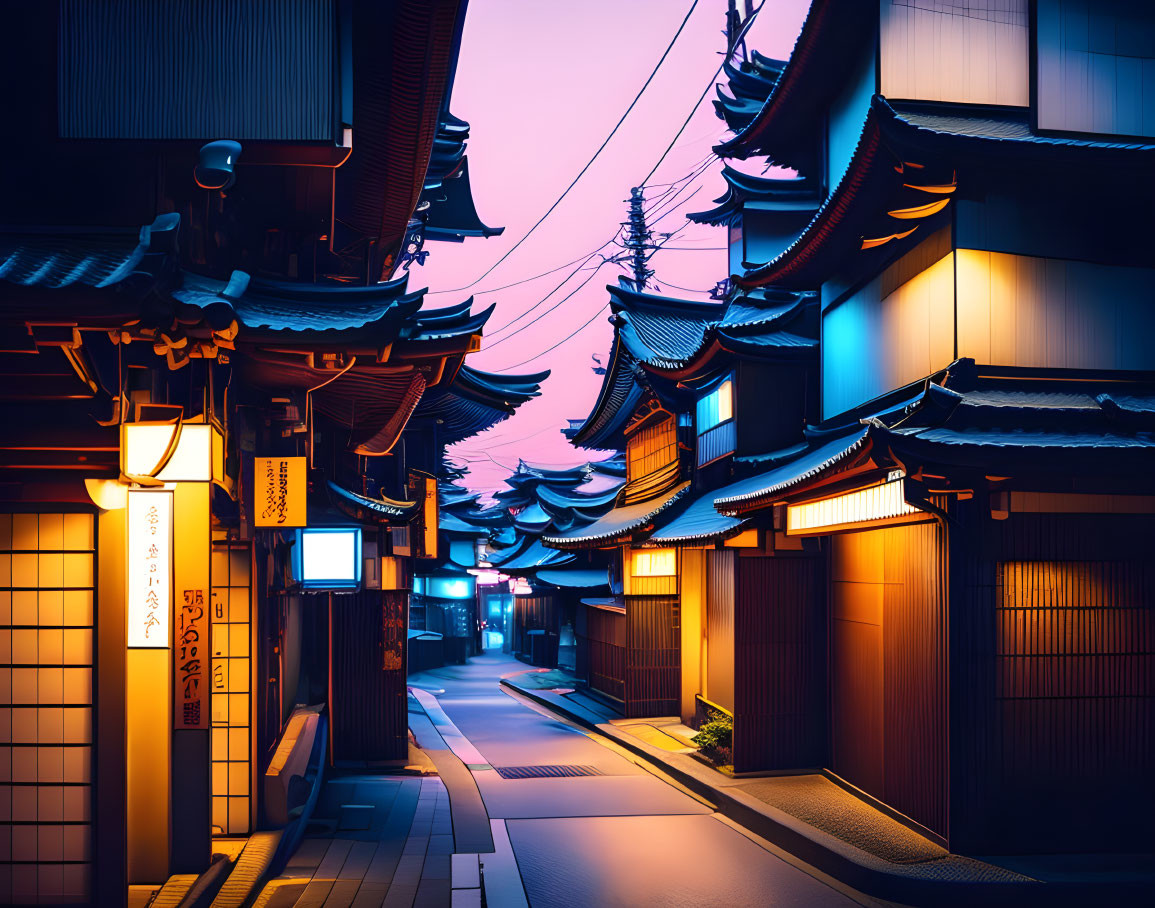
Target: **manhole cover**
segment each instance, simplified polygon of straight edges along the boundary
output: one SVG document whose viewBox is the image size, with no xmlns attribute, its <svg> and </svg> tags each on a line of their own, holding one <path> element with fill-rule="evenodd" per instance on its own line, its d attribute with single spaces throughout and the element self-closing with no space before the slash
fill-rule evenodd
<svg viewBox="0 0 1155 908">
<path fill-rule="evenodd" d="M 590 776 L 602 775 L 601 771 L 592 766 L 567 764 L 555 764 L 551 765 L 538 765 L 493 767 L 502 778 L 509 779 L 548 778 Z"/>
</svg>

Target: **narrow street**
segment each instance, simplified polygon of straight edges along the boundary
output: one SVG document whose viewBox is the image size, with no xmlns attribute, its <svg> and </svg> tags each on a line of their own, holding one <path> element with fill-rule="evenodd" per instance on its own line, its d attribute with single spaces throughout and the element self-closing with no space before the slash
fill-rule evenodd
<svg viewBox="0 0 1155 908">
<path fill-rule="evenodd" d="M 580 905 L 615 906 L 779 905 L 848 906 L 855 902 L 750 840 L 706 805 L 638 765 L 606 739 L 586 733 L 506 693 L 499 685 L 500 677 L 527 667 L 500 654 L 475 657 L 464 666 L 448 666 L 411 677 L 410 686 L 432 692 L 449 718 L 484 757 L 490 768 L 472 770 L 490 819 L 504 821 L 530 905 L 534 908 Z M 534 767 L 544 773 L 551 767 L 580 767 L 581 776 L 504 778 L 498 772 L 511 767 Z"/>
</svg>

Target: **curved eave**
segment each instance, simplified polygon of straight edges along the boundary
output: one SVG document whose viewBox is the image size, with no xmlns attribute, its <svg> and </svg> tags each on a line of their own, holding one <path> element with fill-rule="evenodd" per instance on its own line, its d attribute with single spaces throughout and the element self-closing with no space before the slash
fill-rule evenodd
<svg viewBox="0 0 1155 908">
<path fill-rule="evenodd" d="M 856 462 L 869 453 L 870 447 L 867 428 L 862 428 L 852 434 L 826 443 L 773 470 L 731 484 L 729 493 L 715 496 L 714 506 L 720 513 L 737 517 L 774 503 L 775 499 L 812 478 L 837 466 Z"/>
<path fill-rule="evenodd" d="M 764 104 L 749 124 L 732 138 L 716 146 L 714 150 L 721 157 L 746 158 L 764 153 L 780 163 L 790 163 L 794 150 L 816 129 L 830 101 L 843 84 L 842 76 L 860 47 L 864 36 L 872 33 L 877 12 L 876 5 L 858 0 L 829 0 L 812 3 L 791 55 Z"/>
<path fill-rule="evenodd" d="M 688 481 L 677 486 L 659 498 L 613 509 L 597 520 L 575 533 L 564 536 L 543 535 L 540 540 L 547 546 L 564 550 L 578 550 L 616 545 L 624 542 L 635 541 L 651 531 L 656 518 L 681 500 L 691 487 Z"/>
<path fill-rule="evenodd" d="M 599 450 L 625 450 L 623 430 L 647 392 L 645 388 L 633 373 L 634 361 L 616 334 L 610 356 L 612 362 L 607 370 L 595 405 L 586 421 L 573 433 L 571 441 L 577 447 Z"/>
<path fill-rule="evenodd" d="M 352 36 L 355 86 L 353 100 L 357 139 L 348 161 L 337 172 L 338 217 L 363 236 L 376 239 L 369 264 L 369 275 L 387 277 L 396 265 L 425 181 L 446 95 L 452 82 L 456 56 L 454 49 L 466 6 L 456 0 L 400 0 L 389 4 L 356 2 L 357 27 Z"/>
<path fill-rule="evenodd" d="M 830 260 L 851 251 L 860 244 L 861 232 L 868 220 L 876 216 L 881 202 L 899 181 L 885 151 L 876 113 L 873 107 L 868 115 L 853 157 L 844 176 L 796 240 L 773 260 L 730 278 L 737 287 L 749 288 L 770 285 L 801 290 L 818 286 L 827 275 Z"/>
<path fill-rule="evenodd" d="M 471 316 L 448 319 L 418 319 L 411 331 L 407 330 L 403 336 L 409 342 L 420 343 L 462 339 L 475 334 L 479 334 L 497 306 L 493 302 L 490 306 Z"/>
<path fill-rule="evenodd" d="M 727 192 L 714 200 L 716 207 L 702 212 L 688 213 L 687 218 L 695 222 L 717 226 L 729 223 L 740 214 L 744 205 L 749 202 L 779 202 L 796 204 L 811 199 L 817 207 L 818 201 L 812 182 L 804 178 L 782 179 L 761 177 L 743 173 L 726 164 L 721 174 L 727 185 Z"/>
</svg>

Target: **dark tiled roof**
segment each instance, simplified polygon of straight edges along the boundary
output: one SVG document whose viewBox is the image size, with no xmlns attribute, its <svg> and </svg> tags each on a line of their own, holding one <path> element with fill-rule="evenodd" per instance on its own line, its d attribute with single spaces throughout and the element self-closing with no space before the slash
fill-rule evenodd
<svg viewBox="0 0 1155 908">
<path fill-rule="evenodd" d="M 860 0 L 827 0 L 812 4 L 792 52 L 767 99 L 755 116 L 731 138 L 715 147 L 718 156 L 744 158 L 764 153 L 783 165 L 795 166 L 797 154 L 817 132 L 827 106 L 844 84 L 847 69 L 852 64 L 865 36 L 871 34 L 878 7 Z"/>
<path fill-rule="evenodd" d="M 713 542 L 720 541 L 740 532 L 745 520 L 720 513 L 714 507 L 715 498 L 726 493 L 725 488 L 701 494 L 679 515 L 655 531 L 647 542 L 658 544 L 670 545 Z"/>
<path fill-rule="evenodd" d="M 179 214 L 162 214 L 153 223 L 136 229 L 98 231 L 88 228 L 71 230 L 64 228 L 41 229 L 0 227 L 0 280 L 31 287 L 54 289 L 77 285 L 101 288 L 118 284 L 136 272 L 156 276 L 176 249 Z"/>
<path fill-rule="evenodd" d="M 624 283 L 618 287 L 608 286 L 617 332 L 633 357 L 640 362 L 661 367 L 675 367 L 685 363 L 702 348 L 708 328 L 722 315 L 722 307 L 715 303 L 699 303 L 638 292 Z"/>
<path fill-rule="evenodd" d="M 600 546 L 629 538 L 635 533 L 644 531 L 661 513 L 675 504 L 688 492 L 689 483 L 682 483 L 659 497 L 635 504 L 614 508 L 586 526 L 561 535 L 543 534 L 542 539 L 547 545 L 565 549 L 577 549 Z"/>
<path fill-rule="evenodd" d="M 426 218 L 425 235 L 428 239 L 458 241 L 468 237 L 490 237 L 500 235 L 504 232 L 504 227 L 490 227 L 482 222 L 477 212 L 472 192 L 467 158 L 463 158 L 457 171 L 433 189 L 427 187 L 425 197 L 430 204 Z"/>
<path fill-rule="evenodd" d="M 758 113 L 780 75 L 785 63 L 765 57 L 754 50 L 749 59 L 736 66 L 728 60 L 723 64 L 723 70 L 727 78 L 728 96 L 718 85 L 717 90 L 718 99 L 714 101 L 715 113 L 733 130 L 739 130 L 745 127 Z"/>
<path fill-rule="evenodd" d="M 572 441 L 576 446 L 593 449 L 625 450 L 624 428 L 641 402 L 646 392 L 645 385 L 639 380 L 637 363 L 615 331 L 609 366 L 603 380 L 597 401 L 587 420 L 572 434 Z"/>
<path fill-rule="evenodd" d="M 1138 174 L 1150 169 L 1155 144 L 1107 142 L 1074 136 L 1043 136 L 1032 133 L 1023 111 L 991 113 L 957 105 L 893 103 L 875 94 L 856 149 L 844 175 L 797 239 L 771 261 L 750 267 L 742 274 L 731 277 L 736 286 L 748 287 L 773 286 L 800 288 L 816 286 L 851 253 L 862 248 L 863 239 L 919 230 L 919 220 L 894 220 L 886 211 L 930 201 L 905 177 L 898 155 L 917 155 L 923 168 L 936 167 L 949 174 L 961 158 L 975 165 L 1064 161 L 1065 166 L 1092 165 L 1132 169 Z"/>
<path fill-rule="evenodd" d="M 1072 375 L 1054 370 L 994 370 L 989 374 L 968 359 L 952 364 L 941 384 L 932 382 L 911 402 L 863 420 L 863 424 L 844 436 L 809 445 L 806 450 L 765 472 L 740 481 L 715 494 L 715 506 L 724 513 L 741 513 L 782 498 L 820 475 L 857 461 L 868 452 L 881 464 L 934 464 L 938 469 L 963 468 L 1001 475 L 1027 475 L 1037 480 L 1052 475 L 1067 483 L 1073 478 L 1117 483 L 1130 475 L 1149 483 L 1155 465 L 1155 374 L 1145 374 L 1122 386 L 1117 376 Z"/>
<path fill-rule="evenodd" d="M 979 112 L 964 107 L 896 102 L 887 102 L 894 117 L 914 129 L 940 135 L 984 140 L 1008 145 L 1023 144 L 1046 147 L 1155 152 L 1155 142 L 1115 142 L 1078 136 L 1039 135 L 1031 131 L 1027 110 L 985 111 Z"/>
<path fill-rule="evenodd" d="M 773 202 L 794 207 L 816 208 L 820 202 L 812 183 L 805 178 L 782 179 L 761 177 L 743 173 L 728 165 L 723 168 L 722 175 L 728 190 L 714 201 L 716 207 L 702 212 L 688 213 L 687 217 L 694 222 L 715 225 L 728 224 L 741 213 L 742 206 L 748 202 Z"/>
</svg>

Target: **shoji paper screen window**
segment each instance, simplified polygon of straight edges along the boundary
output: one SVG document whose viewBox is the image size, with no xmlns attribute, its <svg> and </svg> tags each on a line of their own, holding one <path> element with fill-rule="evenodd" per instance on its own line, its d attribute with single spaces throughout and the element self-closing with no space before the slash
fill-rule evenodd
<svg viewBox="0 0 1155 908">
<path fill-rule="evenodd" d="M 214 543 L 211 565 L 211 611 L 213 656 L 211 694 L 212 825 L 214 834 L 243 835 L 252 831 L 253 743 L 252 713 L 253 643 L 251 605 L 251 551 L 246 545 L 224 545 Z"/>
<path fill-rule="evenodd" d="M 91 899 L 93 716 L 94 518 L 89 514 L 0 514 L 0 903 L 31 904 L 85 903 Z"/>
</svg>

